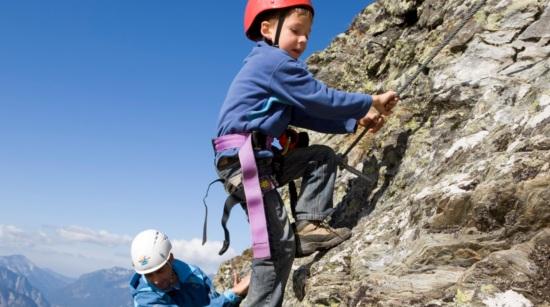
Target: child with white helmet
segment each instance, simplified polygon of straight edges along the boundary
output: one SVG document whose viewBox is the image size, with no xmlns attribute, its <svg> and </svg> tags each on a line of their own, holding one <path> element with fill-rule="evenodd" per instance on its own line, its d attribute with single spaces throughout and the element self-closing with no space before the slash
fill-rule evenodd
<svg viewBox="0 0 550 307">
<path fill-rule="evenodd" d="M 281 306 L 283 299 L 284 291 L 294 257 L 301 257 L 336 246 L 351 236 L 351 230 L 347 228 L 332 228 L 326 221 L 334 210 L 332 201 L 337 167 L 336 155 L 330 147 L 319 145 L 306 146 L 277 155 L 272 148 L 272 140 L 283 135 L 289 125 L 300 127 L 326 133 L 353 133 L 359 125 L 378 131 L 399 99 L 393 90 L 380 95 L 345 92 L 330 88 L 314 78 L 305 65 L 299 58 L 306 49 L 315 10 L 310 0 L 248 0 L 245 11 L 244 26 L 246 36 L 257 43 L 245 60 L 244 65 L 233 80 L 219 114 L 217 136 L 213 141 L 216 157 L 216 168 L 230 196 L 226 202 L 226 212 L 236 203 L 246 204 L 251 230 L 253 256 L 251 285 L 246 304 L 250 306 Z M 294 229 L 290 224 L 283 202 L 276 188 L 298 178 L 302 178 L 299 198 L 292 209 L 296 223 Z M 222 251 L 226 249 L 229 240 L 226 230 L 226 243 Z"/>
<path fill-rule="evenodd" d="M 167 236 L 158 230 L 149 229 L 141 232 L 133 239 L 131 247 L 132 264 L 136 273 L 132 278 L 130 284 L 135 306 L 238 306 L 242 298 L 246 295 L 251 276 L 244 277 L 240 282 L 236 278 L 233 289 L 228 290 L 221 294 L 215 291 L 209 278 L 199 268 L 174 258 L 172 251 L 172 245 Z"/>
</svg>

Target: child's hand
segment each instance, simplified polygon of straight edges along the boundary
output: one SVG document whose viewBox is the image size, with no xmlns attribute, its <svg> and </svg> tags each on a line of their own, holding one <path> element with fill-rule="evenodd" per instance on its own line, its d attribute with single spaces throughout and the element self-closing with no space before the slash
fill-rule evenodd
<svg viewBox="0 0 550 307">
<path fill-rule="evenodd" d="M 371 108 L 368 112 L 363 118 L 359 119 L 358 124 L 364 127 L 369 130 L 369 132 L 375 133 L 381 129 L 385 122 L 385 119 L 375 110 Z"/>
<path fill-rule="evenodd" d="M 372 96 L 373 100 L 372 106 L 381 114 L 386 116 L 391 114 L 391 111 L 395 105 L 396 105 L 399 100 L 399 98 L 396 92 L 392 91 L 387 92 L 380 95 L 376 95 Z"/>
<path fill-rule="evenodd" d="M 233 287 L 232 289 L 235 294 L 241 297 L 243 297 L 247 294 L 250 282 L 251 277 L 250 273 L 246 275 L 243 279 L 240 279 L 236 271 L 233 271 Z"/>
</svg>

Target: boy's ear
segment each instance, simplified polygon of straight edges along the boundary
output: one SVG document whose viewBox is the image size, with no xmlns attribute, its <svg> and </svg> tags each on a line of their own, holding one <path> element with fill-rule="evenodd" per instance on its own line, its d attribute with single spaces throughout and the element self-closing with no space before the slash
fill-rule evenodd
<svg viewBox="0 0 550 307">
<path fill-rule="evenodd" d="M 260 32 L 263 37 L 268 40 L 272 41 L 273 39 L 273 28 L 270 21 L 262 21 L 260 27 Z"/>
</svg>

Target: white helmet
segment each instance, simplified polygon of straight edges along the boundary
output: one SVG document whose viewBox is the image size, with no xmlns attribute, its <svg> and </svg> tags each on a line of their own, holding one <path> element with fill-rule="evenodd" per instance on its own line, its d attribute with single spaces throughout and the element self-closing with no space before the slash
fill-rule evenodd
<svg viewBox="0 0 550 307">
<path fill-rule="evenodd" d="M 131 252 L 133 267 L 138 274 L 147 274 L 156 271 L 166 264 L 170 257 L 172 247 L 171 243 L 166 235 L 158 230 L 150 229 L 140 232 L 133 240 L 131 246 Z"/>
</svg>

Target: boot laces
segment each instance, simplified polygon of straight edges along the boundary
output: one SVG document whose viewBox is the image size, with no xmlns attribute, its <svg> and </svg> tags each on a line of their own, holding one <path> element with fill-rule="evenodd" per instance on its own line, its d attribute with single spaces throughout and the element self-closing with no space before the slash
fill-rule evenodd
<svg viewBox="0 0 550 307">
<path fill-rule="evenodd" d="M 322 228 L 335 235 L 338 237 L 343 239 L 343 238 L 334 228 L 329 225 L 328 221 L 324 220 L 319 222 L 318 221 L 317 227 L 318 227 Z"/>
</svg>

